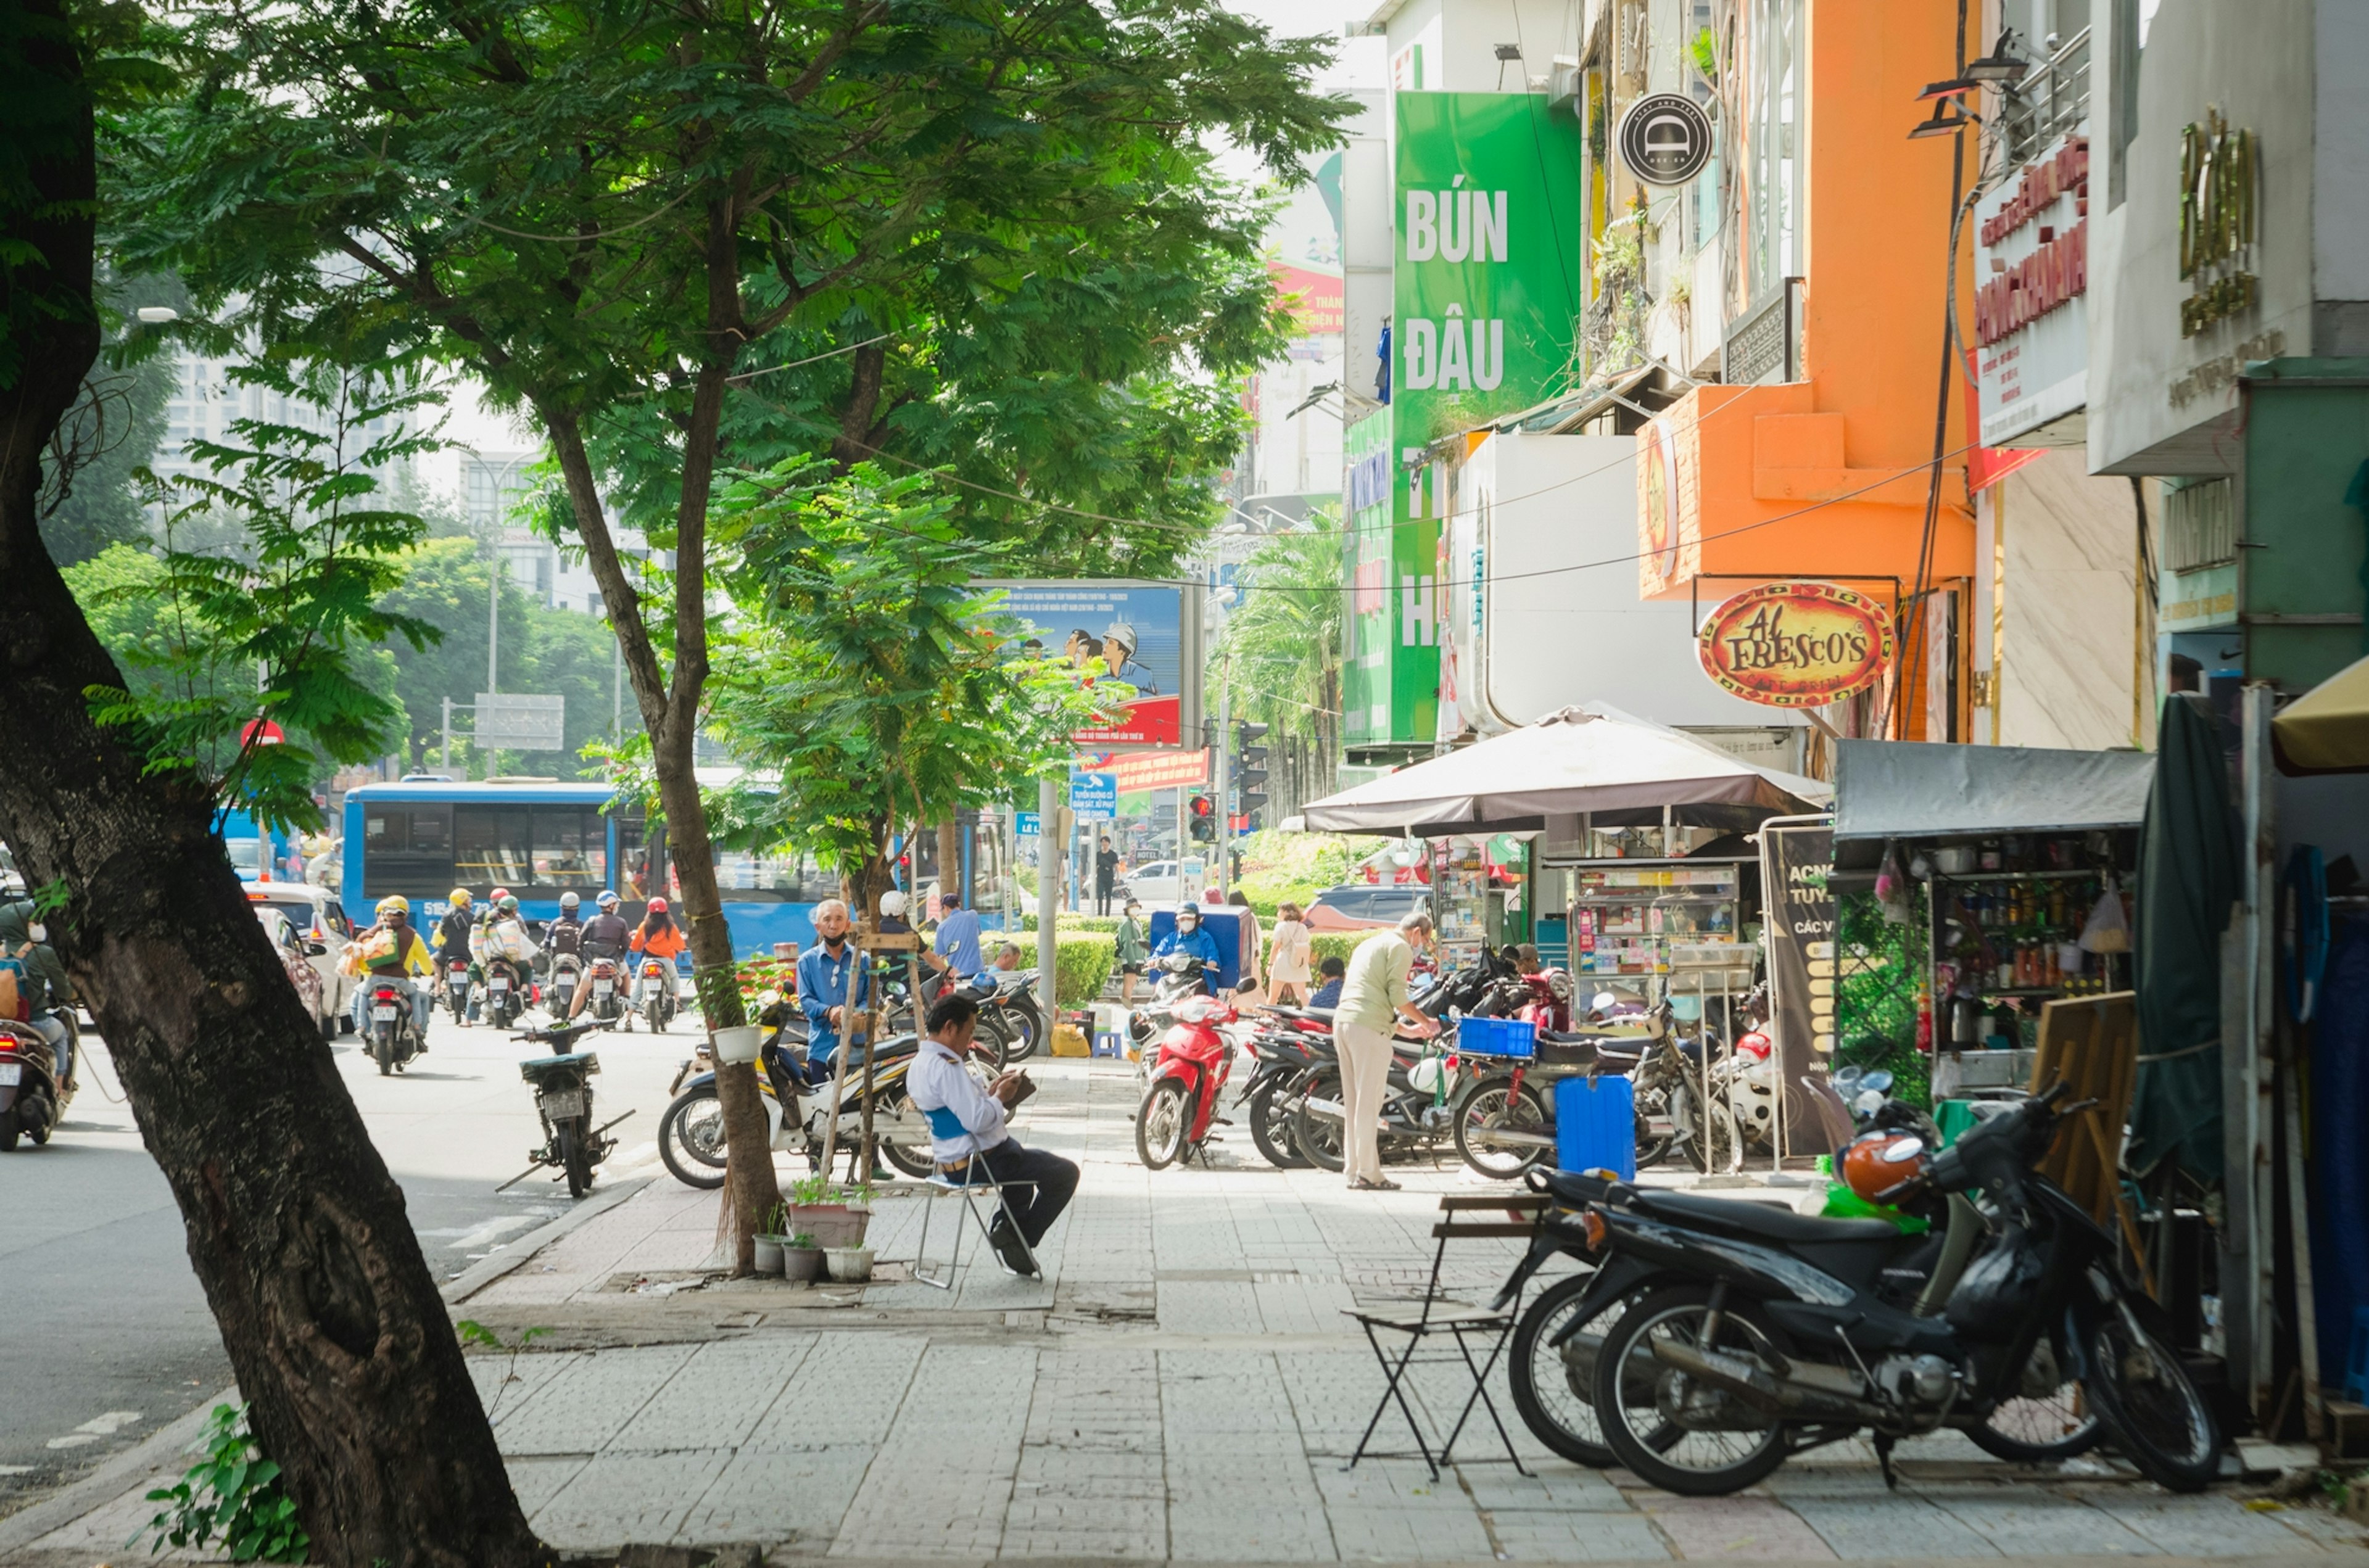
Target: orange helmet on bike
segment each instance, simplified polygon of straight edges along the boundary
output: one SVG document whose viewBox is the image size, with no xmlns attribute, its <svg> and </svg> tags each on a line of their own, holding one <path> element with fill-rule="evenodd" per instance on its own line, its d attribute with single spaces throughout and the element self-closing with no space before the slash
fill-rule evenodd
<svg viewBox="0 0 2369 1568">
<path fill-rule="evenodd" d="M 1840 1174 L 1847 1187 L 1870 1204 L 1885 1205 L 1897 1200 L 1905 1187 L 1926 1172 L 1932 1157 L 1923 1139 L 1915 1133 L 1894 1128 L 1873 1130 L 1856 1137 L 1842 1151 Z"/>
</svg>

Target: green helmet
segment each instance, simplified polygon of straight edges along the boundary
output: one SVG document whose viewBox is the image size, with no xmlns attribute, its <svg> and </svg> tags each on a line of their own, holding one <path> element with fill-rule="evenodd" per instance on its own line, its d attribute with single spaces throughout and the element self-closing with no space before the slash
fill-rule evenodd
<svg viewBox="0 0 2369 1568">
<path fill-rule="evenodd" d="M 514 914 L 518 912 L 520 906 L 518 898 L 514 896 L 506 896 L 498 901 L 498 908 L 503 913 Z"/>
</svg>

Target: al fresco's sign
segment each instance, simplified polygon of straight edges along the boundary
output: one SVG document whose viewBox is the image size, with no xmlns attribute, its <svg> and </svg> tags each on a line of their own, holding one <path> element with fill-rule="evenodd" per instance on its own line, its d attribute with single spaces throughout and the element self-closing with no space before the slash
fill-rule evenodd
<svg viewBox="0 0 2369 1568">
<path fill-rule="evenodd" d="M 1700 632 L 1699 653 L 1705 670 L 1719 686 L 1744 700 L 1779 707 L 1816 707 L 1874 685 L 1890 663 L 1894 647 L 1891 615 L 1880 602 L 1837 585 L 1820 582 L 1769 583 L 1734 596 L 1713 612 Z"/>
<path fill-rule="evenodd" d="M 2180 278 L 2192 282 L 2192 292 L 2180 306 L 2181 336 L 2193 337 L 2214 323 L 2250 309 L 2259 300 L 2259 280 L 2249 268 L 2256 232 L 2259 178 L 2259 142 L 2251 131 L 2228 127 L 2216 106 L 2209 106 L 2203 122 L 2184 127 L 2181 143 L 2179 250 Z"/>
</svg>

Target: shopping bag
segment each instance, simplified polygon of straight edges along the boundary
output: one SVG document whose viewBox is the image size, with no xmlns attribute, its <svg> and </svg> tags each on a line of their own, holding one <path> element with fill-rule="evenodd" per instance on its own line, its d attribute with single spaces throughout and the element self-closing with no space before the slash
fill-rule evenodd
<svg viewBox="0 0 2369 1568">
<path fill-rule="evenodd" d="M 2118 954 L 2131 951 L 2130 932 L 2120 892 L 2110 877 L 2106 887 L 2089 914 L 2079 939 L 2079 946 L 2088 952 L 2099 954 Z"/>
</svg>

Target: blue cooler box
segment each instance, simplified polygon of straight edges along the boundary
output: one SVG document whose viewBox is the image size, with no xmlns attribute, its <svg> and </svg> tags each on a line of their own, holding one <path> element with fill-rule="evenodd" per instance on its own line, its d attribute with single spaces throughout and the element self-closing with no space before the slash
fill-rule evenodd
<svg viewBox="0 0 2369 1568">
<path fill-rule="evenodd" d="M 1633 1086 L 1627 1077 L 1608 1074 L 1593 1078 L 1575 1076 L 1561 1080 L 1555 1086 L 1557 1168 L 1563 1171 L 1610 1170 L 1628 1182 L 1636 1179 L 1636 1130 Z"/>
<path fill-rule="evenodd" d="M 1457 1048 L 1462 1053 L 1496 1058 L 1533 1059 L 1538 1036 L 1536 1024 L 1531 1020 L 1467 1016 L 1458 1024 Z"/>
</svg>

